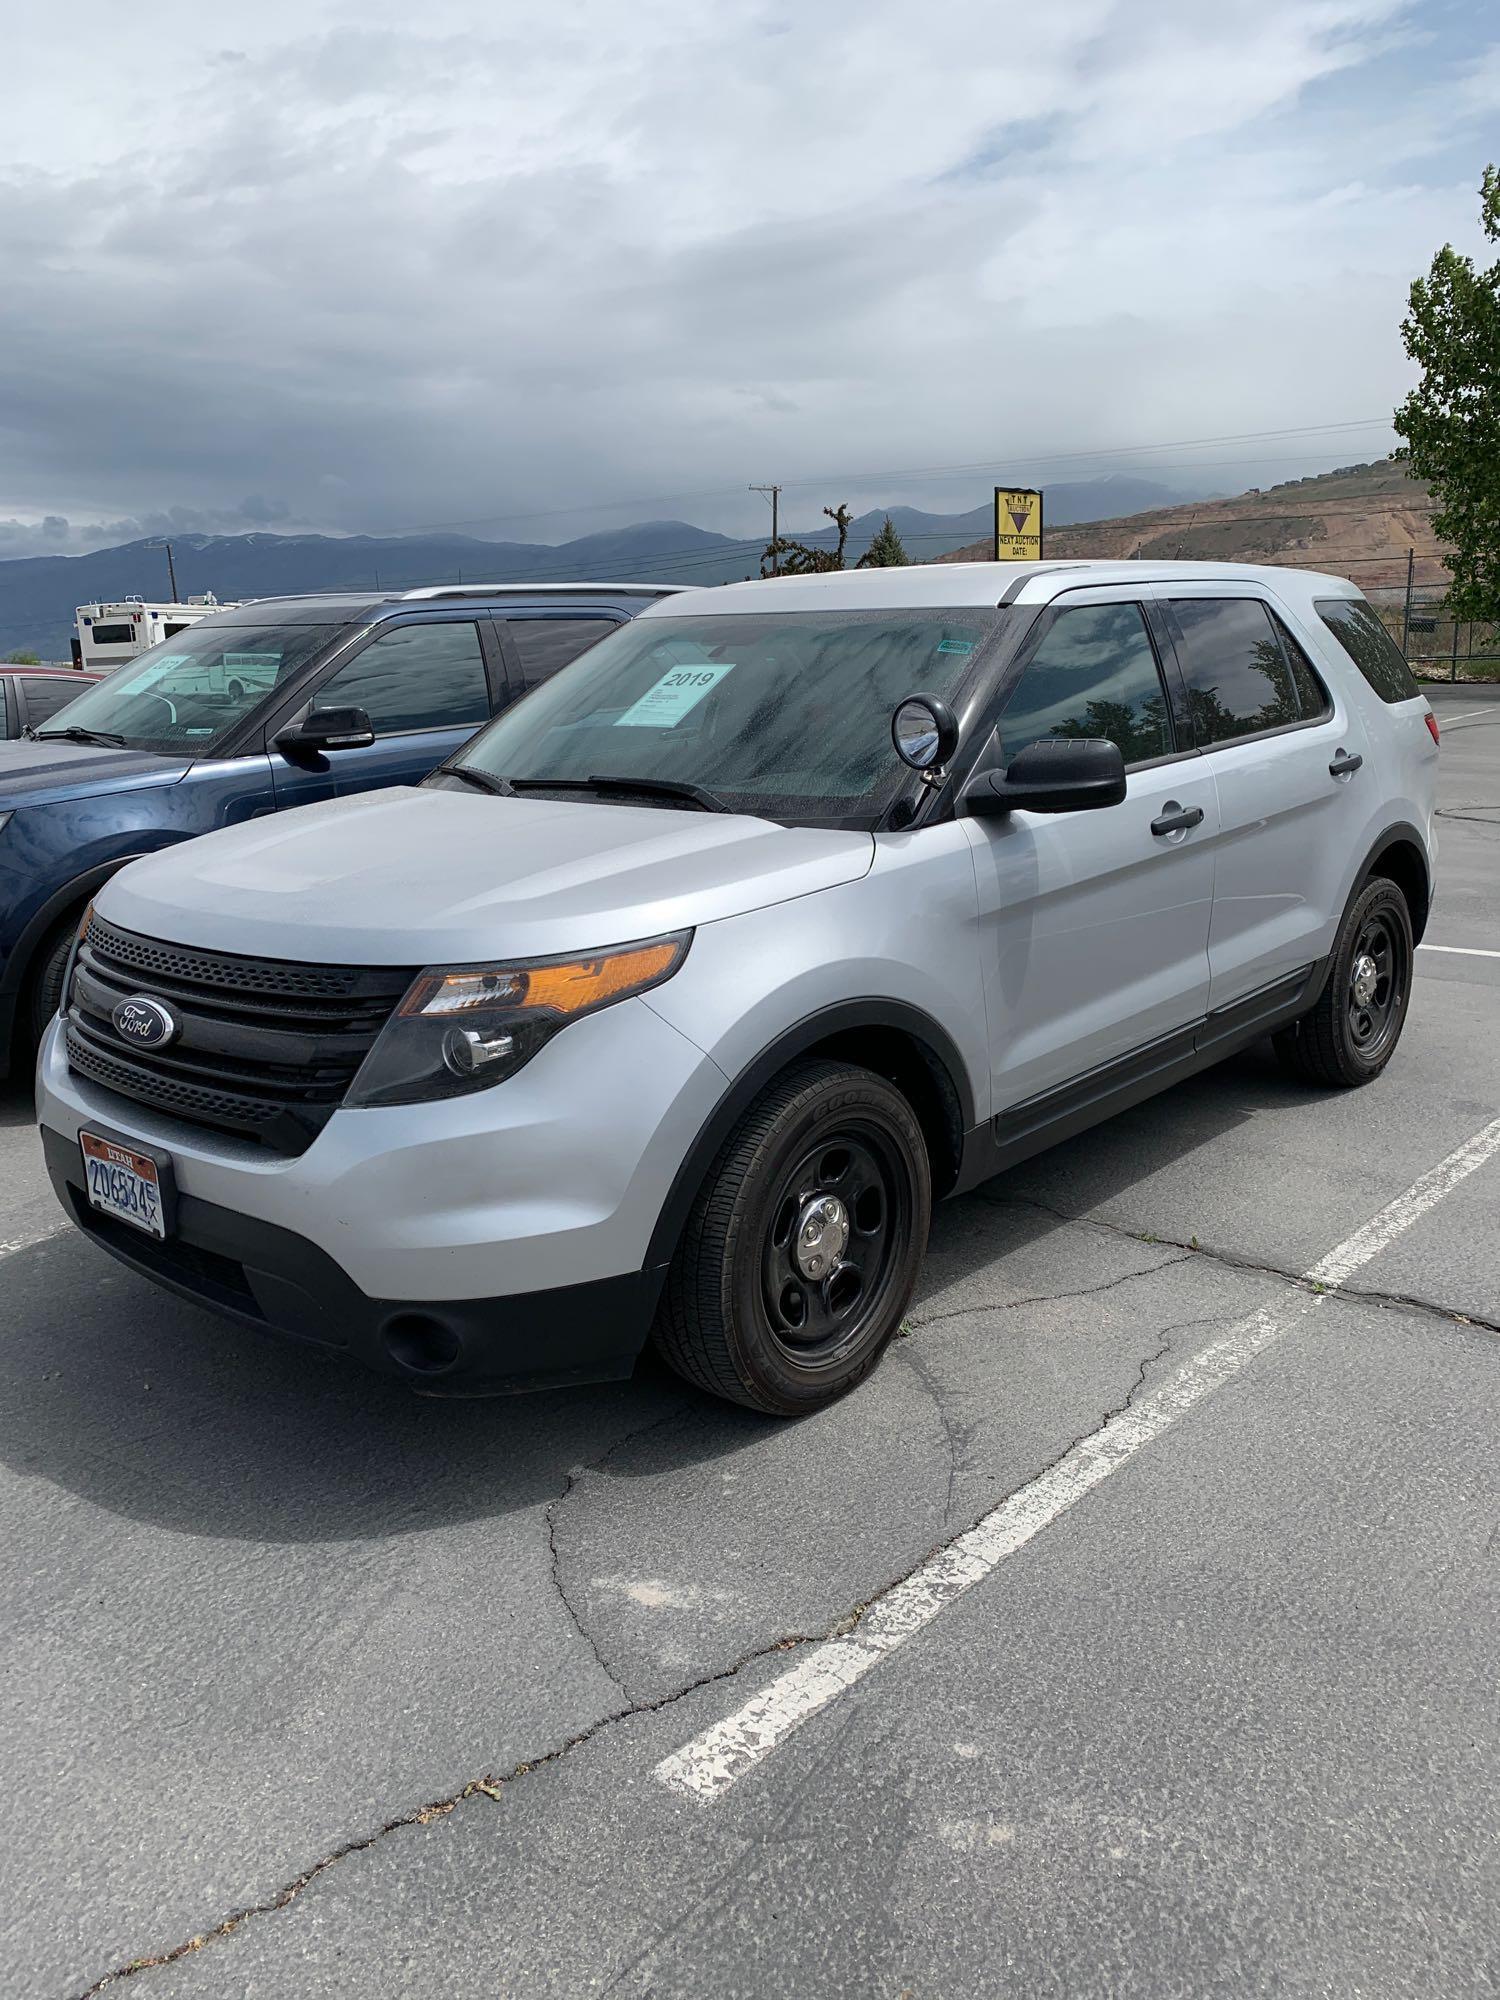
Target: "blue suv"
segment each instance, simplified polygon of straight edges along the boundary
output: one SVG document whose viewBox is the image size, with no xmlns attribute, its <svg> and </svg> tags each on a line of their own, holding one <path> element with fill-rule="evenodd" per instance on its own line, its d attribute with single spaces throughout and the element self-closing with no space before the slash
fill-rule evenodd
<svg viewBox="0 0 1500 2000">
<path fill-rule="evenodd" d="M 0 743 L 0 1078 L 55 1013 L 69 950 L 83 910 L 102 883 L 129 860 L 194 835 L 338 795 L 418 781 L 461 746 L 483 722 L 673 586 L 572 584 L 434 587 L 393 594 L 323 594 L 248 602 L 179 632 L 85 691 L 18 742 Z"/>
</svg>

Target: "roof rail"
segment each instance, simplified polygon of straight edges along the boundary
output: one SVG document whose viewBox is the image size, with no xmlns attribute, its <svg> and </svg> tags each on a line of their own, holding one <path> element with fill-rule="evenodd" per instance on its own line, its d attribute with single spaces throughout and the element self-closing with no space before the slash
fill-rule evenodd
<svg viewBox="0 0 1500 2000">
<path fill-rule="evenodd" d="M 571 582 L 466 584 L 426 586 L 395 593 L 403 601 L 522 594 L 526 595 L 563 594 L 591 591 L 616 595 L 662 595 L 689 589 L 693 586 L 672 583 L 602 582 L 579 580 Z"/>
</svg>

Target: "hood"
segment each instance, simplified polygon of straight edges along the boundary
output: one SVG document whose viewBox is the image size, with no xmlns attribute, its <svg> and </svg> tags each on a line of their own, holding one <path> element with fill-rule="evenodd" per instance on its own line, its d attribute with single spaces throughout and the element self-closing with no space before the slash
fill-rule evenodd
<svg viewBox="0 0 1500 2000">
<path fill-rule="evenodd" d="M 872 866 L 874 843 L 869 833 L 789 828 L 752 817 L 582 801 L 509 799 L 435 789 L 399 788 L 313 805 L 214 833 L 136 862 L 111 879 L 99 898 L 100 913 L 128 930 L 212 950 L 317 962 L 410 966 L 553 954 L 617 944 L 715 921 L 859 878 Z"/>
<path fill-rule="evenodd" d="M 0 811 L 70 798 L 178 781 L 190 767 L 190 758 L 115 747 L 21 739 L 0 743 Z"/>
</svg>

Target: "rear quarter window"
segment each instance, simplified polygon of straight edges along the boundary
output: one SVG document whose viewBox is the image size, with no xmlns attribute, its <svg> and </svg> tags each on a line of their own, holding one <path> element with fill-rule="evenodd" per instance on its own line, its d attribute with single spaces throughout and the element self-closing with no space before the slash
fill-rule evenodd
<svg viewBox="0 0 1500 2000">
<path fill-rule="evenodd" d="M 1421 691 L 1404 657 L 1371 605 L 1360 597 L 1316 600 L 1318 614 L 1370 687 L 1386 703 L 1396 703 L 1416 697 Z"/>
</svg>

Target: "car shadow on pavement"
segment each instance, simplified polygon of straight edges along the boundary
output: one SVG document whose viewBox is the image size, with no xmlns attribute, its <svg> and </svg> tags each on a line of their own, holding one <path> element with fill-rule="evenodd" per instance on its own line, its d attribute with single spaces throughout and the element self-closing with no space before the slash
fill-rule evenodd
<svg viewBox="0 0 1500 2000">
<path fill-rule="evenodd" d="M 586 1466 L 631 1478 L 751 1449 L 779 1424 L 683 1386 L 648 1351 L 630 1382 L 519 1397 L 468 1401 L 427 1400 L 324 1352 L 255 1332 L 162 1293 L 69 1231 L 7 1256 L 0 1273 L 0 1461 L 109 1511 L 181 1533 L 274 1543 L 364 1540 L 504 1514 L 549 1502 Z M 1261 1109 L 1286 1109 L 1308 1095 L 1253 1054 L 1192 1081 L 1003 1176 L 935 1215 L 928 1269 L 917 1297 L 965 1277 L 992 1272 L 1003 1295 L 1005 1258 L 1067 1224 L 1029 1199 L 1044 1160 L 1051 1184 L 1076 1168 L 1091 1207 L 1213 1141 Z M 653 1430 L 651 1449 L 621 1450 Z"/>
</svg>

